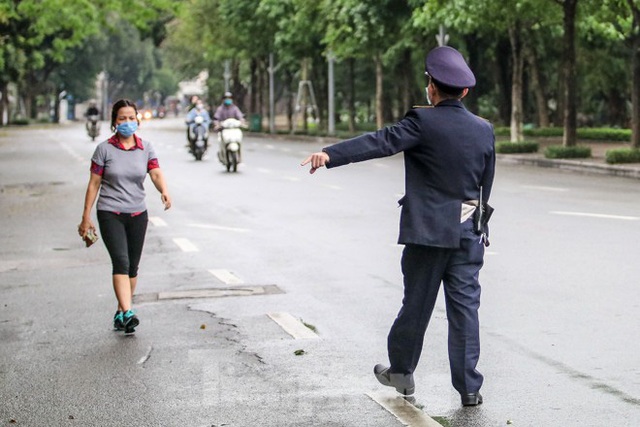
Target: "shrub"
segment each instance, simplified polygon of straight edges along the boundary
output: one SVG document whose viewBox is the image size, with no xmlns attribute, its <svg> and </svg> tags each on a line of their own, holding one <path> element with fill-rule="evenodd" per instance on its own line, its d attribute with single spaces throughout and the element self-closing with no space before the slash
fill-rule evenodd
<svg viewBox="0 0 640 427">
<path fill-rule="evenodd" d="M 10 123 L 13 125 L 27 125 L 30 123 L 29 119 L 23 118 L 17 118 L 19 119 L 15 119 Z"/>
<path fill-rule="evenodd" d="M 587 158 L 591 157 L 591 148 L 584 146 L 577 146 L 567 147 L 560 145 L 549 145 L 545 150 L 544 154 L 546 158 L 553 159 L 583 158 Z"/>
<path fill-rule="evenodd" d="M 631 135 L 631 129 L 607 128 L 579 128 L 577 131 L 577 138 L 585 140 L 618 141 L 630 141 Z M 525 136 L 534 137 L 562 137 L 564 132 L 563 128 L 559 127 L 550 127 L 546 128 L 536 128 L 524 129 L 523 133 Z M 510 127 L 496 127 L 495 132 L 496 136 L 510 136 Z"/>
<path fill-rule="evenodd" d="M 625 163 L 640 163 L 640 149 L 634 148 L 622 148 L 616 149 L 607 150 L 605 155 L 605 159 L 608 164 Z"/>
<path fill-rule="evenodd" d="M 521 142 L 500 142 L 496 144 L 496 152 L 502 154 L 525 153 L 533 153 L 537 152 L 539 147 L 538 143 L 526 141 Z"/>
</svg>

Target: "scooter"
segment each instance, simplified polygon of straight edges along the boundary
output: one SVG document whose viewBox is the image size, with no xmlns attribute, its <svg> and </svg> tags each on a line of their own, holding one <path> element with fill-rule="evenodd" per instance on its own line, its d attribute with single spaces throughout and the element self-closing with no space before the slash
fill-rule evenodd
<svg viewBox="0 0 640 427">
<path fill-rule="evenodd" d="M 86 128 L 88 135 L 91 139 L 93 141 L 95 141 L 95 139 L 99 134 L 100 133 L 99 118 L 97 115 L 92 115 L 87 117 Z"/>
<path fill-rule="evenodd" d="M 233 118 L 229 118 L 220 123 L 220 130 L 218 133 L 219 148 L 218 155 L 219 160 L 226 168 L 227 172 L 237 172 L 237 166 L 241 161 L 241 149 L 243 134 L 241 128 L 243 124 L 241 121 Z"/>
<path fill-rule="evenodd" d="M 193 122 L 189 122 L 190 129 L 188 129 L 189 148 L 197 161 L 201 160 L 208 147 L 208 132 L 206 127 L 204 124 L 204 119 L 200 114 L 194 118 Z M 191 123 L 194 123 L 193 127 L 191 127 Z"/>
</svg>

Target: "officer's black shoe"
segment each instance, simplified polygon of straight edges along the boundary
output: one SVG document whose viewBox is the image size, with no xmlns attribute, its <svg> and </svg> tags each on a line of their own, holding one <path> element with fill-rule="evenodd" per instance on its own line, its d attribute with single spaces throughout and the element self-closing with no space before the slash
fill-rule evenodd
<svg viewBox="0 0 640 427">
<path fill-rule="evenodd" d="M 412 374 L 402 374 L 390 372 L 390 368 L 380 364 L 377 364 L 374 368 L 374 373 L 378 381 L 383 385 L 393 387 L 395 388 L 397 392 L 405 396 L 414 394 L 415 388 L 414 380 Z"/>
<path fill-rule="evenodd" d="M 461 395 L 461 399 L 463 407 L 464 406 L 476 406 L 483 403 L 483 399 L 481 394 L 478 392 L 474 393 L 469 393 L 465 395 Z"/>
</svg>

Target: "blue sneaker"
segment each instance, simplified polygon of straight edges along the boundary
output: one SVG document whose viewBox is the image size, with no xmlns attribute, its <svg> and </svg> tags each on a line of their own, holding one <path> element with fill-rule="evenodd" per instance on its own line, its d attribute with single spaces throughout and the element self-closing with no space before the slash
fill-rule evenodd
<svg viewBox="0 0 640 427">
<path fill-rule="evenodd" d="M 115 331 L 119 331 L 124 330 L 124 325 L 123 312 L 121 311 L 116 311 L 116 312 L 113 319 L 113 328 Z"/>
<path fill-rule="evenodd" d="M 135 327 L 139 325 L 139 320 L 135 314 L 132 310 L 128 310 L 123 313 L 124 329 L 125 334 L 133 334 L 135 331 Z"/>
</svg>

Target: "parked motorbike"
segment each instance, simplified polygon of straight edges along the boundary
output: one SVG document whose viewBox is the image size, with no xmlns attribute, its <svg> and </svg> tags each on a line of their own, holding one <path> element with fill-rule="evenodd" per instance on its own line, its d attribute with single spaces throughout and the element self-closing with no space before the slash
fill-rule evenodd
<svg viewBox="0 0 640 427">
<path fill-rule="evenodd" d="M 187 124 L 191 127 L 189 128 L 188 135 L 190 151 L 194 156 L 197 161 L 201 160 L 208 147 L 208 130 L 206 124 L 205 126 L 203 116 L 199 115 L 194 118 L 195 119 Z"/>
<path fill-rule="evenodd" d="M 230 118 L 220 122 L 220 130 L 218 133 L 218 138 L 219 146 L 218 157 L 220 161 L 226 168 L 227 172 L 237 172 L 237 166 L 241 161 L 241 148 L 243 136 L 242 128 L 243 124 L 240 120 Z"/>
<path fill-rule="evenodd" d="M 99 135 L 100 131 L 99 120 L 99 116 L 95 115 L 91 115 L 87 117 L 86 128 L 88 135 L 91 139 L 93 141 L 95 141 L 95 138 Z"/>
</svg>

